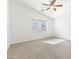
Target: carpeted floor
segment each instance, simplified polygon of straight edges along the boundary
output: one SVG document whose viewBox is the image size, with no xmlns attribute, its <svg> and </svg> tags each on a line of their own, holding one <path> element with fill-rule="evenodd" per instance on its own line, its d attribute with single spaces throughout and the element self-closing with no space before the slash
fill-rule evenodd
<svg viewBox="0 0 79 59">
<path fill-rule="evenodd" d="M 27 42 L 15 44 L 10 46 L 10 49 L 9 47 L 7 54 L 8 52 L 8 58 L 6 59 L 71 59 L 71 41 L 69 40 L 64 41 L 57 44 L 50 44 L 42 42 L 47 40 L 45 40 L 36 40 L 28 42 Z M 50 40 L 51 40 L 51 39 L 50 38 Z"/>
</svg>

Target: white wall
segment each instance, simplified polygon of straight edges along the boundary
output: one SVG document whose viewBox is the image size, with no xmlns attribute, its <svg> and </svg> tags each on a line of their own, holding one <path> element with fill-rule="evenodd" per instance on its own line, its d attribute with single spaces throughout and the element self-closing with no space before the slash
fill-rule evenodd
<svg viewBox="0 0 79 59">
<path fill-rule="evenodd" d="M 51 37 L 57 37 L 66 39 L 70 39 L 71 34 L 70 31 L 71 33 L 70 22 L 71 22 L 70 17 L 70 11 L 67 13 L 57 18 L 55 16 L 53 20 L 53 17 L 52 19 L 42 14 L 37 10 L 32 9 L 25 4 L 25 5 L 21 3 L 10 0 L 9 1 L 9 13 L 8 11 L 9 15 L 8 20 L 9 18 L 8 23 L 8 45 L 11 44 L 21 42 L 33 40 L 42 38 Z M 48 31 L 44 32 L 36 32 L 32 31 L 32 19 L 40 19 L 44 20 L 48 22 Z M 69 8 L 69 6 L 67 7 Z M 69 10 L 71 9 L 67 9 Z"/>
<path fill-rule="evenodd" d="M 55 37 L 62 38 L 70 40 L 71 38 L 71 0 L 67 0 L 63 2 L 66 2 L 65 6 L 66 4 L 66 6 L 64 10 L 59 13 L 61 13 L 65 12 L 63 15 L 56 18 L 55 17 L 54 24 L 54 33 L 55 31 L 54 35 Z"/>
<path fill-rule="evenodd" d="M 41 38 L 50 37 L 52 36 L 53 38 L 53 20 L 52 20 L 49 18 L 43 15 L 38 12 L 37 12 L 34 10 L 28 7 L 27 6 L 20 3 L 9 0 L 9 19 L 8 22 L 9 22 L 8 26 L 9 24 L 8 29 L 9 27 L 8 32 L 8 40 L 9 38 L 8 43 L 11 44 L 21 42 L 28 41 Z M 48 30 L 45 32 L 36 32 L 32 31 L 32 19 L 40 19 L 48 22 Z"/>
<path fill-rule="evenodd" d="M 70 40 L 71 38 L 71 16 L 69 11 L 68 13 L 63 15 L 60 17 L 55 19 L 54 22 L 54 33 L 55 31 L 54 35 L 55 37 L 62 38 Z"/>
</svg>

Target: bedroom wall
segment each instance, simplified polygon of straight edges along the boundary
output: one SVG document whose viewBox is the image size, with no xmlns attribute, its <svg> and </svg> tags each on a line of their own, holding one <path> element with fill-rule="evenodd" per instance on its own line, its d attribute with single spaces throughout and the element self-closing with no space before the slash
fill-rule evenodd
<svg viewBox="0 0 79 59">
<path fill-rule="evenodd" d="M 54 32 L 55 32 L 54 35 L 55 35 L 55 37 L 58 37 L 58 38 L 64 38 L 64 39 L 67 39 L 70 40 L 71 39 L 71 0 L 67 0 L 65 1 L 63 0 L 63 2 L 65 2 L 65 5 L 63 5 L 63 8 L 65 6 L 64 10 L 59 13 L 64 13 L 63 15 L 59 16 L 59 17 L 55 18 L 55 20 L 54 20 Z M 64 12 L 65 12 L 65 13 Z"/>
<path fill-rule="evenodd" d="M 48 17 L 47 17 L 36 11 L 30 8 L 23 4 L 13 1 L 9 0 L 9 13 L 8 28 L 8 44 L 11 44 L 21 42 L 33 40 L 43 38 L 49 37 L 53 37 L 54 34 L 53 31 L 54 33 L 53 28 L 53 20 L 52 20 Z M 32 19 L 40 19 L 48 22 L 48 30 L 43 32 L 34 32 L 32 29 Z"/>
<path fill-rule="evenodd" d="M 55 19 L 54 22 L 54 36 L 60 38 L 62 38 L 70 40 L 71 38 L 71 15 L 70 10 L 68 13 L 63 15 L 60 17 Z"/>
</svg>

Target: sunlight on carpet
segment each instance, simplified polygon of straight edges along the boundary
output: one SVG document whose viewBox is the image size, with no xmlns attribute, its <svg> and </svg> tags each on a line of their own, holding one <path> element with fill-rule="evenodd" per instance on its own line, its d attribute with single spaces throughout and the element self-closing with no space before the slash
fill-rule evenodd
<svg viewBox="0 0 79 59">
<path fill-rule="evenodd" d="M 51 44 L 55 45 L 53 44 L 58 44 L 67 40 L 62 39 L 51 39 L 49 40 L 43 41 L 43 43 Z"/>
</svg>

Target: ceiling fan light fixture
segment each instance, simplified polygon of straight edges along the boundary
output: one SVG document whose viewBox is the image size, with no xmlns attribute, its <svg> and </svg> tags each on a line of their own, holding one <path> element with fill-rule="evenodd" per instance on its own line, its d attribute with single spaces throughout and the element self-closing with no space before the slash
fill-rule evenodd
<svg viewBox="0 0 79 59">
<path fill-rule="evenodd" d="M 56 10 L 56 9 L 63 6 L 63 4 L 60 4 L 58 0 L 52 0 L 50 4 L 43 3 L 42 5 L 49 6 L 46 10 L 49 10 L 51 7 L 55 12 Z"/>
</svg>

